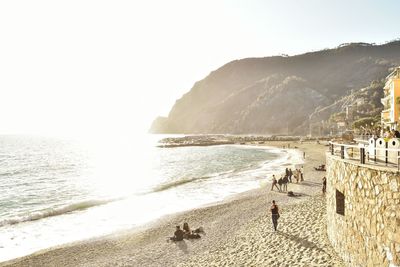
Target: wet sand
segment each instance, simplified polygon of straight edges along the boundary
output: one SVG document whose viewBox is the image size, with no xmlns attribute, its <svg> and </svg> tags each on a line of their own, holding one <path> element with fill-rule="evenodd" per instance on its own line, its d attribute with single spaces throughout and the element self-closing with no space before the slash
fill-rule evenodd
<svg viewBox="0 0 400 267">
<path fill-rule="evenodd" d="M 327 147 L 321 144 L 292 142 L 266 142 L 265 145 L 281 147 L 288 144 L 306 153 L 305 172 L 305 181 L 298 184 L 289 184 L 287 188 L 299 196 L 290 197 L 285 194 L 270 190 L 270 184 L 264 183 L 261 188 L 242 193 L 217 204 L 165 217 L 140 229 L 118 233 L 114 235 L 74 243 L 38 252 L 34 254 L 1 264 L 0 266 L 343 266 L 343 264 L 330 246 L 326 235 L 325 200 L 321 193 L 321 181 L 325 173 L 316 171 L 312 167 L 325 163 L 325 152 Z M 180 242 L 167 242 L 167 237 L 172 235 L 175 225 L 181 225 L 186 220 L 193 228 L 204 226 L 205 232 L 201 239 L 187 240 Z M 278 232 L 273 231 L 269 209 L 272 199 L 276 200 L 281 210 L 281 217 L 279 221 Z"/>
</svg>

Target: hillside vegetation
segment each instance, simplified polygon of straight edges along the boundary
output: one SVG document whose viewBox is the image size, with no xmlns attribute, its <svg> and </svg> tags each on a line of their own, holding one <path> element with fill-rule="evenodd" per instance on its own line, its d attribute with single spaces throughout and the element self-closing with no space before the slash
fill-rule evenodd
<svg viewBox="0 0 400 267">
<path fill-rule="evenodd" d="M 311 121 L 328 120 L 333 114 L 343 112 L 345 106 L 361 97 L 366 99 L 365 107 L 360 108 L 369 116 L 375 116 L 380 113 L 382 107 L 379 100 L 382 96 L 382 82 L 389 73 L 390 69 L 400 64 L 400 41 L 395 41 L 382 45 L 376 45 L 361 43 L 353 43 L 326 50 L 288 57 L 279 56 L 260 58 L 249 58 L 233 61 L 212 72 L 202 80 L 195 83 L 189 92 L 183 95 L 174 105 L 167 118 L 159 117 L 154 121 L 150 131 L 154 133 L 221 133 L 244 134 L 305 134 Z"/>
</svg>

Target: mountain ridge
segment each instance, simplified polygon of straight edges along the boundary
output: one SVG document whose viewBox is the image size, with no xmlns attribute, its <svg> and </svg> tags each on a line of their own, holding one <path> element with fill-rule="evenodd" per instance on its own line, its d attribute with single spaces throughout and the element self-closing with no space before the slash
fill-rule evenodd
<svg viewBox="0 0 400 267">
<path fill-rule="evenodd" d="M 361 43 L 351 43 L 331 49 L 327 49 L 293 56 L 279 56 L 234 60 L 213 71 L 205 78 L 195 83 L 191 90 L 176 101 L 168 116 L 155 119 L 149 131 L 155 133 L 180 133 L 193 134 L 197 133 L 268 134 L 285 134 L 290 133 L 305 134 L 308 126 L 306 122 L 311 114 L 332 104 L 353 92 L 356 92 L 368 86 L 374 81 L 381 81 L 389 74 L 390 68 L 400 65 L 400 40 L 380 45 Z M 319 119 L 326 119 L 332 114 L 326 114 Z"/>
</svg>

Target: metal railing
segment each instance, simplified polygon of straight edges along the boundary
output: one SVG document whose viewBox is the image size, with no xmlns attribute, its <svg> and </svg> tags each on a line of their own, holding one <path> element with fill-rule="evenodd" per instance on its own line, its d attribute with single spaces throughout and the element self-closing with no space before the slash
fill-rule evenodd
<svg viewBox="0 0 400 267">
<path fill-rule="evenodd" d="M 355 140 L 362 140 L 367 141 L 371 138 L 375 136 L 372 134 L 363 134 L 361 135 L 354 135 L 353 138 Z"/>
<path fill-rule="evenodd" d="M 339 157 L 342 159 L 355 160 L 362 164 L 372 164 L 396 168 L 397 166 L 397 170 L 400 171 L 400 149 L 396 148 L 384 148 L 372 147 L 361 144 L 355 145 L 329 142 L 329 150 L 331 155 Z M 395 161 L 392 160 L 395 159 Z"/>
</svg>

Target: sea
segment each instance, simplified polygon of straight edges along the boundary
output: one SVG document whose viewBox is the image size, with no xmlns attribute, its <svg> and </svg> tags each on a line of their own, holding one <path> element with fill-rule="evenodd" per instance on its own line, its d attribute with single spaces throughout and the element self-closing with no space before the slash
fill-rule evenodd
<svg viewBox="0 0 400 267">
<path fill-rule="evenodd" d="M 146 134 L 133 137 L 107 137 L 63 138 L 16 135 L 0 136 L 0 262 L 27 255 L 40 250 L 73 242 L 106 235 L 142 226 L 163 216 L 219 202 L 235 194 L 268 185 L 272 174 L 282 173 L 285 167 L 302 163 L 301 154 L 295 151 L 269 147 L 238 145 L 163 148 L 157 147 L 161 138 L 172 136 Z"/>
</svg>

